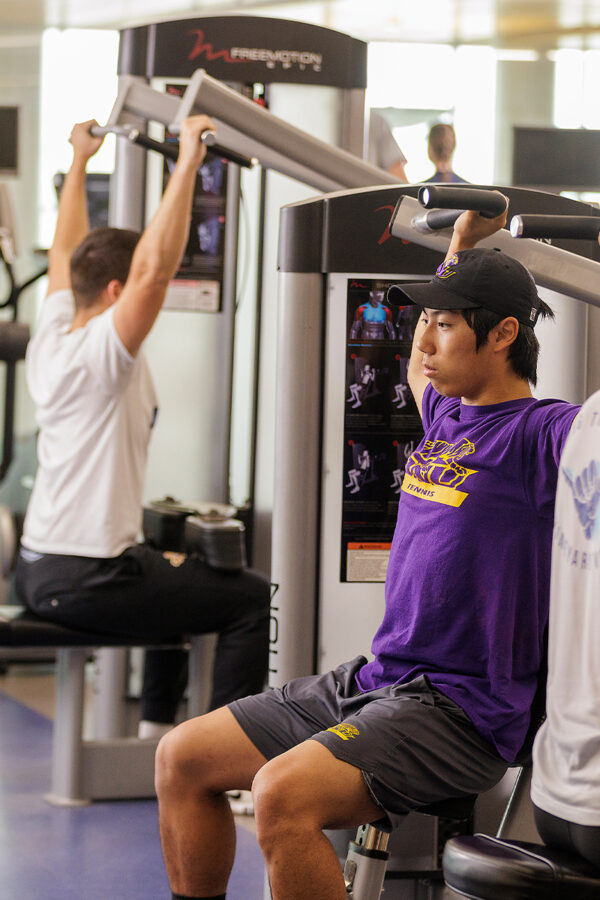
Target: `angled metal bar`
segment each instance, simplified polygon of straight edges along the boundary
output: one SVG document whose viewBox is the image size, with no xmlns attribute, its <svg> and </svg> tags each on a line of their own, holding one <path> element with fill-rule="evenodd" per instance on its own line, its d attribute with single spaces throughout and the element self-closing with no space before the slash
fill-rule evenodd
<svg viewBox="0 0 600 900">
<path fill-rule="evenodd" d="M 133 116 L 156 121 L 176 129 L 187 115 L 203 112 L 216 120 L 219 143 L 250 158 L 256 158 L 263 167 L 269 168 L 326 192 L 348 188 L 397 183 L 397 179 L 385 171 L 364 162 L 358 157 L 318 139 L 279 118 L 208 75 L 202 70 L 196 70 L 183 97 L 179 98 L 156 90 L 128 76 L 122 78 L 118 95 L 107 122 L 109 126 L 128 124 Z"/>
</svg>

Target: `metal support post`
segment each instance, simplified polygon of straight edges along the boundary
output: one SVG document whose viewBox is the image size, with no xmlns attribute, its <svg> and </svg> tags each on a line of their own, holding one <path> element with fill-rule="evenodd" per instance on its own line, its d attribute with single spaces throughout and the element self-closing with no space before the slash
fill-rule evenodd
<svg viewBox="0 0 600 900">
<path fill-rule="evenodd" d="M 541 841 L 534 821 L 533 807 L 530 796 L 530 791 L 532 770 L 530 766 L 525 766 L 520 768 L 515 779 L 514 785 L 496 836 L 501 839 L 507 840 L 514 839 L 531 841 L 535 843 Z"/>
<path fill-rule="evenodd" d="M 212 685 L 212 676 L 216 638 L 215 634 L 204 634 L 193 636 L 190 641 L 187 714 L 188 719 L 204 714 L 209 708 Z"/>
<path fill-rule="evenodd" d="M 362 825 L 358 829 L 355 841 L 350 842 L 344 870 L 344 877 L 349 897 L 353 900 L 378 900 L 381 895 L 389 853 L 387 849 L 389 838 L 389 834 L 383 832 L 371 825 Z"/>
<path fill-rule="evenodd" d="M 96 675 L 94 687 L 94 726 L 93 731 L 95 740 L 106 740 L 125 736 L 127 732 L 127 718 L 126 697 L 128 674 L 128 650 L 124 648 L 101 648 L 96 653 Z"/>
<path fill-rule="evenodd" d="M 55 715 L 53 741 L 51 790 L 44 798 L 53 805 L 75 806 L 87 805 L 90 801 L 83 798 L 83 760 L 81 751 L 84 703 L 84 669 L 88 651 L 84 648 L 65 647 L 57 650 L 55 701 Z"/>
<path fill-rule="evenodd" d="M 288 427 L 277 432 L 275 447 L 275 499 L 273 512 L 271 581 L 279 587 L 272 600 L 272 637 L 270 671 L 270 686 L 279 687 L 292 677 L 313 672 L 315 663 L 315 598 L 317 583 L 306 585 L 307 573 L 316 573 L 319 524 L 319 498 L 321 405 L 323 334 L 323 286 L 321 274 L 310 273 L 280 273 L 278 359 L 275 420 L 286 422 Z"/>
<path fill-rule="evenodd" d="M 146 154 L 143 148 L 126 141 L 118 140 L 116 144 L 114 172 L 111 176 L 111 184 L 109 204 L 109 222 L 111 226 L 130 229 L 141 232 L 145 225 Z M 128 122 L 133 126 L 145 131 L 146 124 L 143 118 L 131 115 Z M 140 83 L 145 86 L 144 80 L 131 78 L 126 80 Z M 126 96 L 126 86 L 123 90 L 123 96 Z"/>
</svg>

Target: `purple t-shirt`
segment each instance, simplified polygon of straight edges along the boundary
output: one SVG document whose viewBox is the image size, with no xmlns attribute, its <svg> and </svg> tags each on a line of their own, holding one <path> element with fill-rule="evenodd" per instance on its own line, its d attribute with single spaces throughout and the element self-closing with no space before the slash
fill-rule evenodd
<svg viewBox="0 0 600 900">
<path fill-rule="evenodd" d="M 375 658 L 358 672 L 357 683 L 363 692 L 426 674 L 434 686 L 463 708 L 479 731 L 507 761 L 514 761 L 527 732 L 548 615 L 552 527 L 559 458 L 572 422 L 579 408 L 561 401 L 528 398 L 487 406 L 464 406 L 459 399 L 442 397 L 428 384 L 423 400 L 424 439 L 408 461 L 386 580 L 386 612 L 371 647 Z"/>
</svg>

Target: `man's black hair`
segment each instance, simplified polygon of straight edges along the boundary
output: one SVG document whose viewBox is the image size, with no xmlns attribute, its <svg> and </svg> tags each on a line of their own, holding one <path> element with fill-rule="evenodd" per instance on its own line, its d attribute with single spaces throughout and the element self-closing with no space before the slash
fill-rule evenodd
<svg viewBox="0 0 600 900">
<path fill-rule="evenodd" d="M 134 251 L 140 236 L 138 232 L 127 229 L 108 227 L 102 227 L 89 232 L 73 253 L 70 263 L 71 284 L 77 308 L 88 308 L 94 304 L 98 297 L 110 282 L 115 279 L 124 285 L 127 279 Z"/>
<path fill-rule="evenodd" d="M 532 327 L 519 323 L 519 330 L 516 338 L 509 348 L 508 359 L 514 372 L 520 377 L 530 382 L 534 388 L 537 383 L 537 365 L 540 347 L 539 342 Z M 485 344 L 492 329 L 506 317 L 480 307 L 475 309 L 460 309 L 461 314 L 469 326 L 475 333 L 477 351 Z M 544 301 L 540 301 L 539 318 L 554 318 L 554 312 Z"/>
</svg>

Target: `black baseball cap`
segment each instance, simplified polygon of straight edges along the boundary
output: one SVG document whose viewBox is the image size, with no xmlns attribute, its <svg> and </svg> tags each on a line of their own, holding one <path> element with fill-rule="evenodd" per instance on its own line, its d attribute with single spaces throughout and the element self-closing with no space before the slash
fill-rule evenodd
<svg viewBox="0 0 600 900">
<path fill-rule="evenodd" d="M 533 278 L 525 266 L 500 250 L 479 248 L 458 251 L 439 266 L 434 277 L 428 282 L 392 285 L 388 291 L 388 302 L 400 306 L 412 303 L 431 309 L 460 309 L 485 308 L 503 317 L 514 316 L 523 325 L 534 326 L 537 320 L 541 301 Z"/>
</svg>

